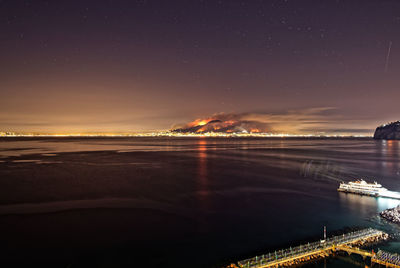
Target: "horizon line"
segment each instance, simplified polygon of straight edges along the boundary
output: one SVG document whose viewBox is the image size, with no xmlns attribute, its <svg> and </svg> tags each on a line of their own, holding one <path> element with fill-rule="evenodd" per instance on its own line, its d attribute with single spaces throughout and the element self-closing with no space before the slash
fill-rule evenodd
<svg viewBox="0 0 400 268">
<path fill-rule="evenodd" d="M 98 132 L 90 133 L 40 133 L 24 132 L 20 133 L 14 132 L 0 132 L 0 137 L 266 137 L 264 138 L 273 137 L 373 137 L 373 135 L 357 134 L 344 134 L 314 133 L 304 134 L 282 133 L 252 132 L 254 133 L 228 133 L 214 132 L 192 133 L 180 133 L 169 131 L 159 131 L 155 132 L 124 132 L 120 133 L 116 132 L 104 133 Z"/>
</svg>

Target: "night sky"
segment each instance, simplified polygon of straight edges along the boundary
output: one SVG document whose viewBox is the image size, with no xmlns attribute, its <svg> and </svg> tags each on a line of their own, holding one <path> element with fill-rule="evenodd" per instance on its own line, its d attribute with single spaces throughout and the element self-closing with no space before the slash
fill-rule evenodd
<svg viewBox="0 0 400 268">
<path fill-rule="evenodd" d="M 33 1 L 3 0 L 0 5 L 0 131 L 17 131 L 51 133 L 94 132 L 131 132 L 169 129 L 197 119 L 223 115 L 247 120 L 260 121 L 275 132 L 312 133 L 372 134 L 377 125 L 400 119 L 400 0 L 369 0 L 308 1 L 304 0 L 267 1 L 150 1 Z"/>
</svg>

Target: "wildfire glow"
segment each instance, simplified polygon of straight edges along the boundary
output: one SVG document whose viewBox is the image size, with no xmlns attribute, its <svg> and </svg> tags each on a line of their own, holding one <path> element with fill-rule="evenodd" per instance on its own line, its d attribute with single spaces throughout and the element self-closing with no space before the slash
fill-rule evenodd
<svg viewBox="0 0 400 268">
<path fill-rule="evenodd" d="M 256 121 L 246 120 L 240 120 L 240 118 L 235 118 L 231 116 L 222 114 L 217 114 L 217 115 L 203 119 L 197 119 L 189 123 L 180 128 L 174 129 L 173 132 L 190 133 L 198 133 L 198 134 L 211 132 L 218 133 L 262 133 L 268 131 L 265 124 Z"/>
<path fill-rule="evenodd" d="M 214 119 L 197 119 L 194 121 L 189 123 L 188 126 L 190 127 L 201 126 L 205 125 Z"/>
</svg>

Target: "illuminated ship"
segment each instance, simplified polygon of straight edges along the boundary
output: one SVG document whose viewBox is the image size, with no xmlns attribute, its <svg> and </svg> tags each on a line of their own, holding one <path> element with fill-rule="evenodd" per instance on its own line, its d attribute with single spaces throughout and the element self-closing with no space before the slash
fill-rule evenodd
<svg viewBox="0 0 400 268">
<path fill-rule="evenodd" d="M 338 189 L 338 191 L 363 195 L 376 196 L 376 197 L 381 196 L 382 196 L 383 193 L 385 197 L 388 190 L 385 188 L 381 186 L 383 185 L 376 183 L 378 182 L 370 183 L 369 183 L 361 179 L 359 180 L 354 181 L 347 183 L 340 183 L 340 185 Z"/>
</svg>

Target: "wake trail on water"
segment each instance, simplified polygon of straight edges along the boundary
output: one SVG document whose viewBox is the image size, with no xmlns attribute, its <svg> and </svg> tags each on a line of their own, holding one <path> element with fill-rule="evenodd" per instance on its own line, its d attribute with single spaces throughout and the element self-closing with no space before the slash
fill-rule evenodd
<svg viewBox="0 0 400 268">
<path fill-rule="evenodd" d="M 327 181 L 342 182 L 345 178 L 350 177 L 356 176 L 355 173 L 342 166 L 332 162 L 328 161 L 321 162 L 321 161 L 308 160 L 302 164 L 300 169 L 300 173 L 303 177 L 310 178 L 317 181 Z"/>
</svg>

